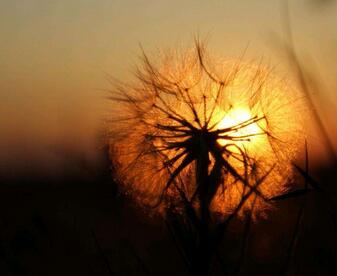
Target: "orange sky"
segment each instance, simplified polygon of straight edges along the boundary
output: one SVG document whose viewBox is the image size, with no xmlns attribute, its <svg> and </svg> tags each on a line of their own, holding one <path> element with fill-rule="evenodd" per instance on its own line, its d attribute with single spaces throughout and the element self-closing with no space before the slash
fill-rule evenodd
<svg viewBox="0 0 337 276">
<path fill-rule="evenodd" d="M 47 158 L 45 152 L 51 146 L 59 143 L 86 149 L 93 145 L 105 108 L 104 92 L 99 90 L 109 88 L 109 84 L 105 78 L 105 72 L 126 81 L 137 61 L 140 42 L 150 55 L 154 50 L 177 45 L 189 45 L 193 40 L 193 35 L 197 33 L 202 37 L 210 36 L 209 47 L 215 54 L 230 58 L 239 57 L 248 44 L 247 59 L 264 57 L 268 63 L 276 65 L 280 74 L 291 75 L 283 54 L 275 46 L 274 34 L 282 34 L 282 6 L 278 0 L 224 1 L 219 0 L 201 1 L 122 0 L 118 1 L 66 0 L 53 1 L 35 0 L 5 0 L 0 2 L 0 91 L 1 95 L 0 108 L 0 140 L 1 164 L 6 166 L 16 163 L 18 159 L 29 160 L 32 155 L 36 155 L 38 160 Z M 330 1 L 307 0 L 291 1 L 290 8 L 295 41 L 301 56 L 305 58 L 310 57 L 326 89 L 322 103 L 327 124 L 332 129 L 333 137 L 337 135 L 336 124 L 330 115 L 337 108 L 336 81 L 337 65 L 336 61 L 337 31 L 335 27 L 337 23 L 337 5 Z M 318 143 L 313 133 L 313 144 Z"/>
</svg>

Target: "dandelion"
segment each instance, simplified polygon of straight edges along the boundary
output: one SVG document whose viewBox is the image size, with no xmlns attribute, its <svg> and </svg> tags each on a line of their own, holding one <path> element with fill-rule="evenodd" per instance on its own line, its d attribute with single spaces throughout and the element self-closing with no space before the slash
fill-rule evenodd
<svg viewBox="0 0 337 276">
<path fill-rule="evenodd" d="M 302 134 L 298 111 L 300 99 L 295 90 L 283 79 L 276 77 L 269 68 L 240 61 L 214 61 L 208 56 L 204 47 L 197 41 L 195 49 L 180 53 L 171 53 L 161 56 L 155 66 L 143 52 L 141 65 L 136 72 L 137 82 L 131 85 L 119 83 L 111 94 L 113 102 L 109 135 L 111 157 L 116 167 L 116 174 L 124 192 L 131 195 L 140 204 L 162 213 L 170 206 L 182 211 L 189 205 L 199 217 L 217 215 L 225 217 L 234 213 L 240 216 L 250 210 L 256 215 L 263 215 L 268 207 L 268 199 L 285 192 L 288 188 L 292 173 L 290 161 L 295 157 Z"/>
</svg>

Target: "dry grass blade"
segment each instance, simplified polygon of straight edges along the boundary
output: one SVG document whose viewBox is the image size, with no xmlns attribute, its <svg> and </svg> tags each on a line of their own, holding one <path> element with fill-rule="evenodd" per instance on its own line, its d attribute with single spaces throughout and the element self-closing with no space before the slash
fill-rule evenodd
<svg viewBox="0 0 337 276">
<path fill-rule="evenodd" d="M 286 254 L 286 256 L 284 264 L 280 271 L 280 275 L 287 275 L 288 272 L 290 268 L 290 265 L 291 261 L 295 254 L 301 228 L 303 223 L 305 206 L 306 206 L 307 199 L 308 198 L 304 197 L 301 202 L 300 205 L 297 215 L 294 228 Z M 304 174 L 309 175 L 309 156 L 308 152 L 307 143 L 305 143 L 305 166 L 306 170 Z M 304 188 L 302 191 L 308 191 L 308 187 L 307 179 L 305 179 Z M 298 196 L 297 194 L 296 197 Z"/>
<path fill-rule="evenodd" d="M 308 192 L 312 192 L 310 191 L 312 190 L 304 188 L 306 189 L 298 189 L 294 191 L 289 192 L 278 196 L 273 197 L 268 200 L 272 201 L 277 201 L 289 199 L 294 198 L 300 197 L 308 194 Z"/>
<path fill-rule="evenodd" d="M 296 168 L 296 169 L 307 182 L 311 186 L 315 189 L 319 191 L 321 191 L 323 190 L 321 186 L 312 176 L 308 174 L 308 172 L 302 169 L 302 168 L 295 164 L 292 165 Z"/>
<path fill-rule="evenodd" d="M 109 259 L 107 257 L 103 251 L 99 242 L 96 235 L 95 231 L 92 230 L 91 233 L 93 238 L 98 251 L 101 258 L 105 264 L 109 275 L 111 276 L 114 275 L 114 274 L 110 265 Z"/>
</svg>

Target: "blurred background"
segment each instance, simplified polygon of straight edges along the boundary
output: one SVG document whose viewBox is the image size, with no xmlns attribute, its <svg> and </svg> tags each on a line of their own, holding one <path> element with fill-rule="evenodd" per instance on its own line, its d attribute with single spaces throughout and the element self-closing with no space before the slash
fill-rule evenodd
<svg viewBox="0 0 337 276">
<path fill-rule="evenodd" d="M 125 81 L 132 77 L 132 72 L 138 61 L 141 44 L 149 55 L 157 50 L 180 45 L 187 47 L 193 45 L 193 37 L 197 34 L 202 38 L 209 38 L 209 49 L 214 55 L 226 58 L 239 58 L 248 45 L 248 49 L 245 56 L 247 60 L 263 58 L 266 63 L 276 67 L 276 73 L 291 79 L 293 74 L 278 38 L 284 38 L 286 1 L 273 0 L 229 1 L 212 0 L 208 1 L 123 1 L 116 0 L 46 1 L 39 0 L 9 1 L 0 2 L 0 94 L 0 134 L 1 174 L 15 175 L 26 172 L 53 175 L 62 174 L 64 170 L 73 169 L 63 151 L 69 151 L 82 155 L 84 159 L 95 160 L 100 145 L 99 138 L 103 119 L 106 115 L 110 103 L 106 100 L 107 93 L 102 90 L 112 88 L 107 79 L 107 74 Z M 321 95 L 314 95 L 320 113 L 333 139 L 337 136 L 337 126 L 333 115 L 337 105 L 336 55 L 337 35 L 337 7 L 334 0 L 302 0 L 289 2 L 290 22 L 298 55 L 321 84 Z M 315 162 L 325 162 L 326 158 L 316 133 L 311 132 L 309 151 L 314 151 Z"/>
</svg>

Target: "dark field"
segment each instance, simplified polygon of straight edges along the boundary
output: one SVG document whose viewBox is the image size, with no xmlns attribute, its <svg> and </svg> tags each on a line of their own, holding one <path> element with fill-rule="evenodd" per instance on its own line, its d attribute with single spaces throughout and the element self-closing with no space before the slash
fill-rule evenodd
<svg viewBox="0 0 337 276">
<path fill-rule="evenodd" d="M 181 256 L 163 220 L 155 217 L 150 218 L 136 206 L 132 206 L 129 200 L 118 193 L 117 186 L 111 179 L 108 162 L 101 161 L 100 166 L 88 171 L 88 167 L 82 173 L 69 171 L 59 179 L 53 179 L 29 175 L 18 175 L 10 178 L 3 176 L 0 191 L 0 275 L 187 275 Z M 260 220 L 248 226 L 244 221 L 232 221 L 226 232 L 218 257 L 214 259 L 213 269 L 214 275 L 335 275 L 337 270 L 337 233 L 332 218 L 333 211 L 320 192 L 313 191 L 303 197 L 280 201 L 275 204 L 276 208 L 270 212 L 269 218 Z M 324 185 L 335 186 L 336 173 L 332 167 L 323 169 L 315 173 L 316 178 Z M 300 206 L 304 197 L 306 198 L 303 218 L 298 231 L 294 231 Z M 295 236 L 294 246 L 290 245 Z"/>
</svg>

